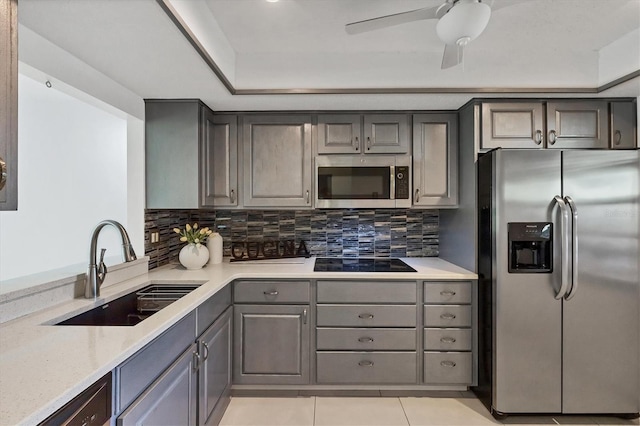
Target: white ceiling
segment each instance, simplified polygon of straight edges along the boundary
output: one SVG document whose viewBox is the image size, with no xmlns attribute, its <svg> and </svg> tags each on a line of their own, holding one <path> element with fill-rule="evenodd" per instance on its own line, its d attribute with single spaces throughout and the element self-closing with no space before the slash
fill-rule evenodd
<svg viewBox="0 0 640 426">
<path fill-rule="evenodd" d="M 441 0 L 281 0 L 276 4 L 262 0 L 170 0 L 189 29 L 217 63 L 236 90 L 269 89 L 375 89 L 492 88 L 594 88 L 640 68 L 640 0 L 528 0 L 496 11 L 483 34 L 467 47 L 464 66 L 440 71 L 443 47 L 435 33 L 435 20 L 416 22 L 359 35 L 346 35 L 345 23 L 440 4 Z M 231 95 L 155 0 L 19 0 L 19 17 L 21 24 L 59 46 L 143 98 L 200 98 L 215 110 L 416 109 L 451 109 L 459 107 L 473 96 L 506 96 L 500 91 L 493 94 L 476 93 L 362 94 Z M 640 77 L 606 92 L 585 96 L 640 96 Z M 496 5 L 511 0 L 495 0 Z M 524 96 L 513 92 L 507 96 Z"/>
</svg>

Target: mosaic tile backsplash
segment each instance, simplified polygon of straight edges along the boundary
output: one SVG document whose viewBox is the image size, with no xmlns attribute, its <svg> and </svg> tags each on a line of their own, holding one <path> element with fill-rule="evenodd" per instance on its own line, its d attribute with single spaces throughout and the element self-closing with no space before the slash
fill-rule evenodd
<svg viewBox="0 0 640 426">
<path fill-rule="evenodd" d="M 266 211 L 244 210 L 145 210 L 145 254 L 150 257 L 150 269 L 178 260 L 178 254 L 183 244 L 172 230 L 175 227 L 183 228 L 185 224 L 197 222 L 201 227 L 208 227 L 220 233 L 223 238 L 224 256 L 230 256 L 232 242 L 275 240 L 303 240 L 312 255 L 334 257 L 438 257 L 439 215 L 437 210 L 380 209 L 370 210 L 361 209 L 355 210 L 274 210 Z M 156 228 L 160 233 L 160 243 L 151 245 L 148 230 Z"/>
</svg>

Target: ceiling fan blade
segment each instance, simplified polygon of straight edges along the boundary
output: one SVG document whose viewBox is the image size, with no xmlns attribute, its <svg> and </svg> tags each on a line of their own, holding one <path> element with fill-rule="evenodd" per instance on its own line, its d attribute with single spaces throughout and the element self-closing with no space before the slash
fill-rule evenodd
<svg viewBox="0 0 640 426">
<path fill-rule="evenodd" d="M 531 1 L 532 0 L 507 0 L 509 1 L 503 0 L 490 0 L 487 2 L 483 1 L 483 3 L 488 3 L 488 4 L 491 8 L 492 12 L 511 6 L 524 3 Z"/>
<path fill-rule="evenodd" d="M 422 20 L 433 19 L 437 18 L 437 12 L 447 4 L 434 7 L 418 9 L 414 10 L 380 17 L 356 22 L 350 23 L 345 26 L 345 29 L 348 34 L 357 34 L 389 27 L 405 23 Z"/>
<path fill-rule="evenodd" d="M 447 69 L 457 65 L 462 62 L 463 54 L 463 46 L 451 45 L 447 44 L 444 51 L 441 69 Z"/>
</svg>

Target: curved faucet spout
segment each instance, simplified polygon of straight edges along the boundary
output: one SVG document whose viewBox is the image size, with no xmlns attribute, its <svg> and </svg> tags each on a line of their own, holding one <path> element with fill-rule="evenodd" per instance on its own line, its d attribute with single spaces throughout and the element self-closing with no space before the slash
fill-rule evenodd
<svg viewBox="0 0 640 426">
<path fill-rule="evenodd" d="M 107 269 L 103 260 L 106 249 L 102 249 L 99 264 L 97 260 L 97 243 L 98 237 L 101 231 L 105 226 L 110 225 L 116 228 L 119 232 L 121 237 L 123 250 L 124 262 L 130 262 L 137 259 L 126 230 L 120 223 L 114 220 L 104 220 L 97 225 L 92 235 L 90 246 L 89 265 L 85 287 L 85 298 L 95 298 L 100 296 L 100 287 L 106 277 Z"/>
</svg>

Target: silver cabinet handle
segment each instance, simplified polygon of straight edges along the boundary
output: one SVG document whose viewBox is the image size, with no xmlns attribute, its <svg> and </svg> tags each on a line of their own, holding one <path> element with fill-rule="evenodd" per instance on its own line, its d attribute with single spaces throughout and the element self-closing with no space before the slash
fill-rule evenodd
<svg viewBox="0 0 640 426">
<path fill-rule="evenodd" d="M 192 352 L 193 362 L 193 371 L 195 372 L 199 370 L 200 366 L 200 355 L 197 351 L 193 351 L 195 352 Z"/>
<path fill-rule="evenodd" d="M 451 313 L 444 313 L 440 315 L 440 318 L 443 319 L 448 320 L 452 320 L 456 318 L 456 315 Z"/>
<path fill-rule="evenodd" d="M 0 156 L 0 189 L 1 191 L 4 187 L 6 183 L 7 179 L 7 167 L 5 162 Z"/>
<path fill-rule="evenodd" d="M 616 130 L 614 133 L 614 144 L 616 145 L 620 145 L 621 143 L 622 137 L 621 132 L 620 130 Z"/>
<path fill-rule="evenodd" d="M 540 130 L 536 130 L 534 138 L 534 141 L 536 145 L 540 145 L 543 141 L 542 131 Z"/>
<path fill-rule="evenodd" d="M 303 310 L 303 324 L 307 324 L 308 318 L 308 312 L 306 308 L 304 309 Z"/>
<path fill-rule="evenodd" d="M 359 149 L 360 141 L 359 143 L 359 138 L 356 136 L 354 139 L 354 146 L 356 151 L 360 150 Z"/>
<path fill-rule="evenodd" d="M 444 360 L 446 361 L 441 361 L 440 364 L 441 366 L 449 368 L 454 368 L 456 365 L 456 363 L 452 361 Z"/>
<path fill-rule="evenodd" d="M 556 131 L 555 130 L 551 130 L 550 132 L 549 130 L 549 135 L 548 140 L 550 145 L 556 144 L 555 143 L 557 139 Z"/>
<path fill-rule="evenodd" d="M 371 343 L 375 340 L 373 338 L 369 337 L 362 337 L 358 338 L 358 341 L 362 343 Z"/>
<path fill-rule="evenodd" d="M 420 191 L 421 190 L 417 189 L 415 191 L 415 203 L 418 203 L 420 198 Z"/>
<path fill-rule="evenodd" d="M 310 202 L 310 191 L 308 190 L 306 190 L 305 199 L 307 204 L 311 203 Z"/>
<path fill-rule="evenodd" d="M 208 346 L 206 342 L 202 342 L 202 343 L 204 350 L 204 356 L 202 360 L 203 362 L 207 360 L 209 355 L 209 350 Z"/>
<path fill-rule="evenodd" d="M 276 296 L 280 293 L 276 290 L 271 290 L 273 291 L 264 291 L 263 294 L 267 296 Z"/>
<path fill-rule="evenodd" d="M 576 294 L 578 287 L 578 235 L 577 231 L 578 221 L 578 213 L 576 205 L 570 196 L 566 196 L 564 199 L 571 213 L 572 222 L 571 231 L 571 266 L 571 289 L 564 299 L 568 300 L 572 299 Z"/>
<path fill-rule="evenodd" d="M 370 150 L 371 148 L 371 138 L 369 137 L 367 137 L 367 150 Z"/>
<path fill-rule="evenodd" d="M 569 255 L 568 257 L 569 243 L 568 231 L 569 223 L 569 213 L 565 201 L 558 195 L 554 197 L 555 203 L 559 206 L 561 217 L 560 235 L 561 237 L 561 286 L 555 297 L 556 301 L 562 298 L 567 292 L 569 284 Z"/>
<path fill-rule="evenodd" d="M 456 339 L 452 337 L 444 336 L 446 337 L 443 337 L 439 340 L 443 343 L 447 343 L 448 344 L 455 343 L 456 341 Z"/>
<path fill-rule="evenodd" d="M 456 295 L 456 292 L 451 290 L 444 290 L 440 292 L 441 297 L 442 296 L 447 296 L 451 297 Z"/>
<path fill-rule="evenodd" d="M 359 366 L 366 367 L 371 367 L 375 364 L 371 361 L 367 360 L 363 360 L 358 363 Z"/>
<path fill-rule="evenodd" d="M 235 193 L 234 189 L 231 189 L 230 194 L 230 201 L 232 204 L 235 203 L 235 198 L 236 200 Z"/>
<path fill-rule="evenodd" d="M 362 313 L 358 315 L 359 318 L 364 319 L 370 319 L 374 318 L 374 315 L 369 313 Z"/>
</svg>

